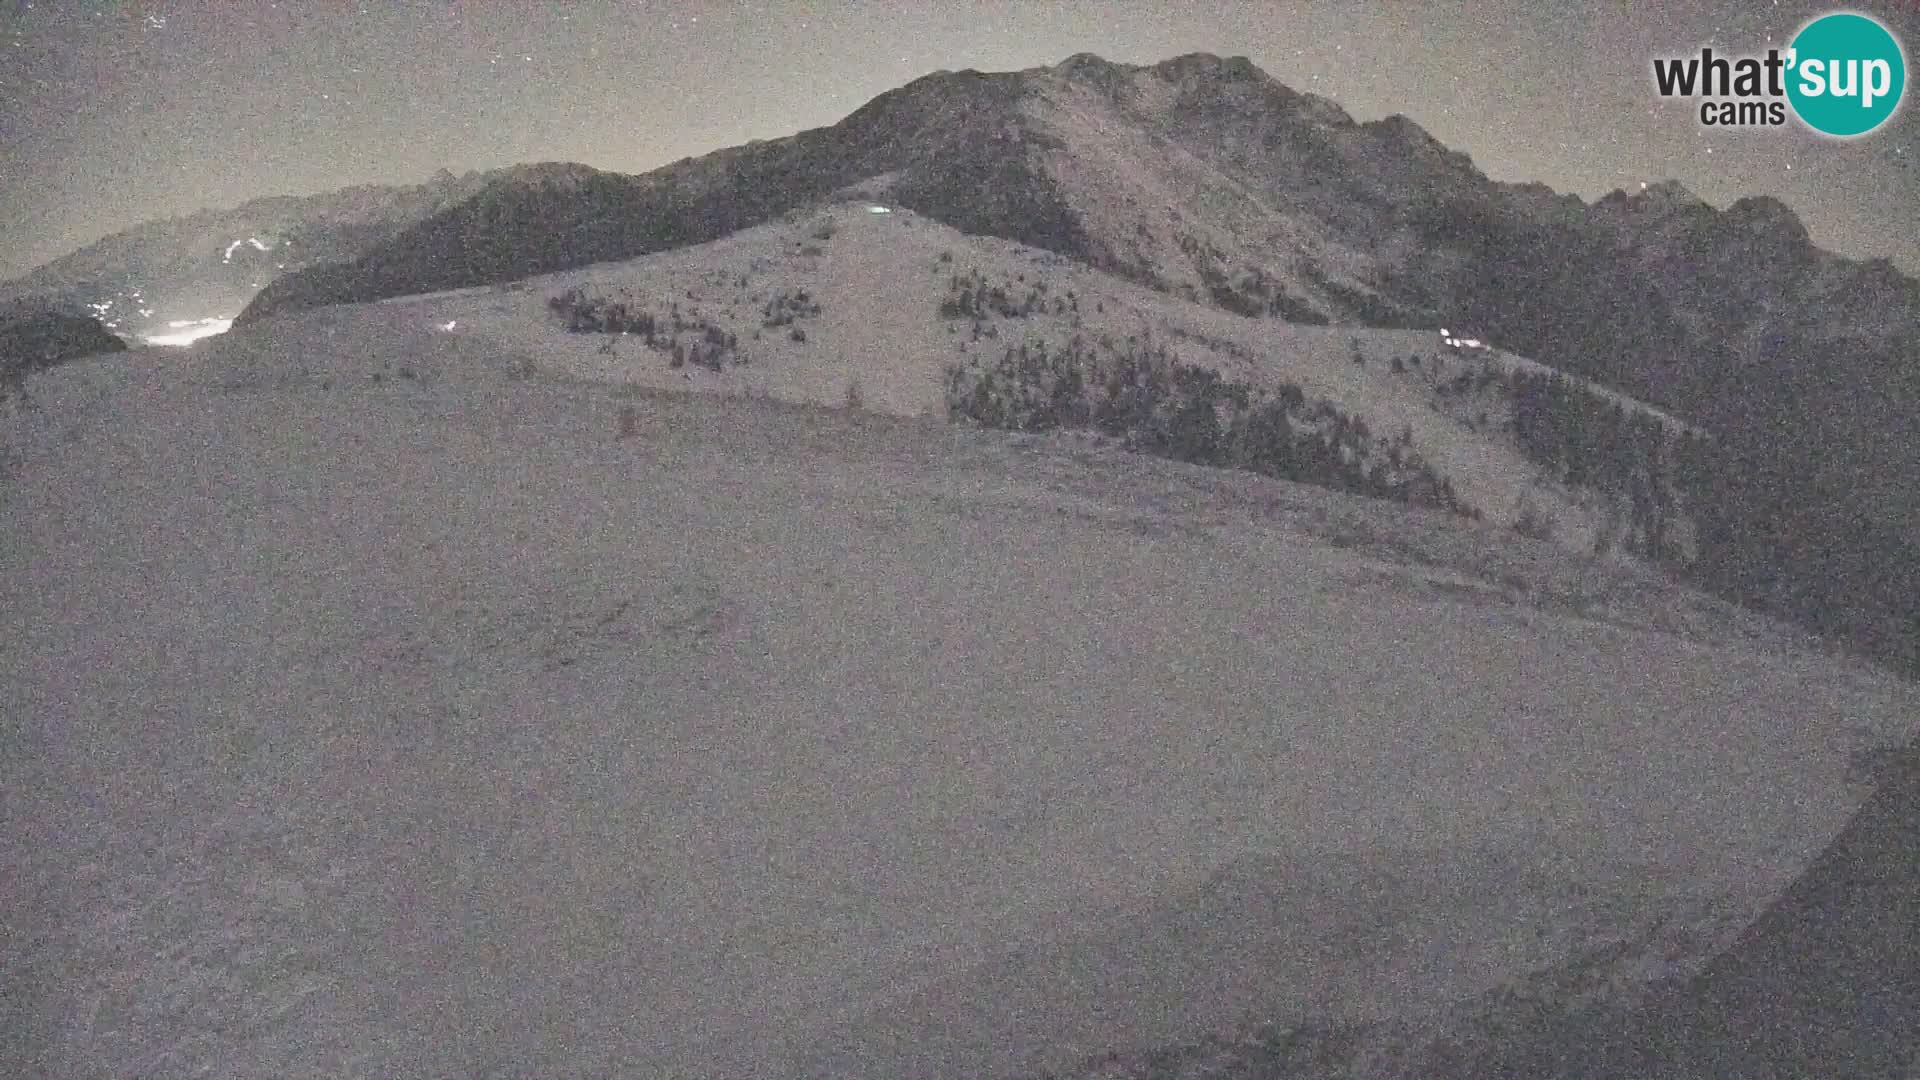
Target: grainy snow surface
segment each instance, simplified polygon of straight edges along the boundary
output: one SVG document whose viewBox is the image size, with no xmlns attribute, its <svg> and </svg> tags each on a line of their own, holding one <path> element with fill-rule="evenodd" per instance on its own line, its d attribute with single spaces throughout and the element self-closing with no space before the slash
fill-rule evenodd
<svg viewBox="0 0 1920 1080">
<path fill-rule="evenodd" d="M 1097 1050 L 1154 1045 L 1245 1016 L 1374 1015 L 1439 1006 L 1610 935 L 1641 940 L 1665 917 L 1664 944 L 1621 962 L 1635 979 L 1702 957 L 1771 901 L 1865 798 L 1849 760 L 1912 734 L 1914 693 L 1625 567 L 1589 566 L 1504 532 L 1268 480 L 1131 457 L 1083 439 L 1016 439 L 916 419 L 632 388 L 515 370 L 532 346 L 477 331 L 486 304 L 530 291 L 326 310 L 248 328 L 181 352 L 146 349 L 35 375 L 29 407 L 6 418 L 0 519 L 0 712 L 4 712 L 0 1074 L 23 1076 L 991 1076 L 1070 1064 Z M 879 398 L 908 394 L 913 379 L 866 359 Z"/>
</svg>

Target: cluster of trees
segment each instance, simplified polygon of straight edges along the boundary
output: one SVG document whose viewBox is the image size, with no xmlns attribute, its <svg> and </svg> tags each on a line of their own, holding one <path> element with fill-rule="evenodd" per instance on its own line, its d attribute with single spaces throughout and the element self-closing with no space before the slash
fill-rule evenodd
<svg viewBox="0 0 1920 1080">
<path fill-rule="evenodd" d="M 1516 374 L 1512 379 L 1514 434 L 1522 451 L 1560 481 L 1625 495 L 1629 505 L 1629 538 L 1637 551 L 1716 595 L 1849 642 L 1878 659 L 1920 675 L 1920 539 L 1813 483 L 1815 463 L 1800 439 L 1754 427 L 1710 438 L 1691 431 L 1673 433 L 1655 417 L 1625 410 L 1619 403 L 1558 374 Z M 1693 551 L 1682 551 L 1673 539 L 1682 512 L 1693 526 Z"/>
<path fill-rule="evenodd" d="M 1226 310 L 1248 317 L 1275 317 L 1290 322 L 1309 325 L 1328 325 L 1331 321 L 1327 315 L 1288 291 L 1283 283 L 1272 278 L 1260 267 L 1243 270 L 1236 280 L 1225 270 L 1225 255 L 1210 241 L 1183 234 L 1176 239 L 1181 249 L 1191 259 L 1212 303 Z M 1318 275 L 1309 273 L 1314 282 L 1337 300 L 1351 305 L 1368 325 L 1400 325 L 1386 316 L 1398 317 L 1397 312 L 1372 304 L 1360 293 L 1342 288 Z M 1380 321 L 1368 321 L 1367 315 L 1380 315 Z"/>
<path fill-rule="evenodd" d="M 1378 294 L 1349 286 L 1333 280 L 1308 263 L 1300 266 L 1299 271 L 1310 284 L 1345 312 L 1347 318 L 1361 325 L 1379 328 L 1422 329 L 1432 326 L 1432 316 L 1425 311 L 1412 309 Z M 1327 319 L 1315 312 L 1312 318 L 1304 321 L 1327 323 Z"/>
<path fill-rule="evenodd" d="M 969 364 L 950 366 L 946 400 L 951 413 L 987 426 L 1011 430 L 1091 429 L 1124 440 L 1130 448 L 1186 462 L 1241 469 L 1320 486 L 1478 516 L 1412 449 L 1410 432 L 1388 441 L 1375 438 L 1364 423 L 1321 401 L 1309 406 L 1299 386 L 1286 383 L 1271 391 L 1224 378 L 1211 369 L 1177 363 L 1164 346 L 1130 337 L 1124 349 L 1094 346 L 1077 337 L 1057 350 L 1038 342 L 1009 349 L 993 365 Z"/>
<path fill-rule="evenodd" d="M 651 312 L 634 308 L 627 302 L 589 295 L 581 288 L 573 287 L 560 294 L 550 297 L 548 301 L 549 310 L 565 319 L 568 331 L 575 333 L 633 334 L 643 336 L 650 347 L 654 345 L 659 322 Z"/>
<path fill-rule="evenodd" d="M 1920 541 L 1913 536 L 1914 504 L 1886 475 L 1913 468 L 1897 444 L 1902 413 L 1910 418 L 1915 383 L 1896 377 L 1915 340 L 1864 335 L 1837 343 L 1830 334 L 1865 312 L 1846 309 L 1898 296 L 1902 290 L 1863 273 L 1837 294 L 1800 288 L 1813 256 L 1804 242 L 1751 247 L 1783 234 L 1711 229 L 1707 222 L 1667 260 L 1638 247 L 1624 252 L 1613 229 L 1544 224 L 1453 204 L 1416 220 L 1428 247 L 1456 251 L 1479 269 L 1450 307 L 1454 317 L 1484 329 L 1513 350 L 1605 384 L 1705 425 L 1713 437 L 1674 445 L 1672 478 L 1696 530 L 1693 559 L 1673 565 L 1682 576 L 1718 595 L 1844 640 L 1868 654 L 1920 675 Z"/>
<path fill-rule="evenodd" d="M 791 293 L 783 291 L 772 297 L 763 308 L 763 326 L 771 328 L 789 325 L 798 319 L 818 316 L 823 309 L 804 288 Z"/>
<path fill-rule="evenodd" d="M 1674 435 L 1662 420 L 1641 410 L 1628 411 L 1622 403 L 1556 372 L 1514 372 L 1507 381 L 1513 408 L 1513 433 L 1520 450 L 1559 483 L 1604 491 L 1628 500 L 1627 537 L 1631 550 L 1655 560 L 1669 563 L 1683 557 L 1674 540 L 1682 508 L 1682 466 L 1696 478 L 1709 453 L 1704 437 L 1690 431 Z"/>
<path fill-rule="evenodd" d="M 1238 282 L 1233 282 L 1214 259 L 1200 259 L 1195 265 L 1211 300 L 1223 309 L 1248 317 L 1276 317 L 1289 322 L 1311 325 L 1328 325 L 1327 316 L 1288 292 L 1283 284 L 1270 278 L 1258 267 L 1243 272 Z"/>
<path fill-rule="evenodd" d="M 1027 287 L 1025 294 L 1016 300 L 1010 288 L 1011 283 L 992 284 L 976 269 L 963 276 L 954 274 L 950 279 L 948 296 L 941 302 L 939 311 L 943 318 L 983 318 L 992 315 L 1008 318 L 1025 318 L 1037 313 L 1063 316 L 1080 312 L 1077 295 L 1070 289 L 1065 295 L 1049 297 L 1047 283 L 1037 280 Z M 1023 273 L 1019 283 L 1025 284 Z"/>
<path fill-rule="evenodd" d="M 719 373 L 730 359 L 739 362 L 737 335 L 705 319 L 687 319 L 675 301 L 664 319 L 629 301 L 591 295 L 577 286 L 549 298 L 548 309 L 563 319 L 569 332 L 637 336 L 648 348 L 666 355 L 670 366 L 677 369 L 690 363 Z M 682 341 L 681 335 L 691 332 L 695 335 L 690 341 Z M 612 338 L 602 351 L 611 351 Z"/>
<path fill-rule="evenodd" d="M 1920 539 L 1887 517 L 1867 512 L 1851 499 L 1852 493 L 1821 490 L 1808 480 L 1813 468 L 1800 447 L 1769 442 L 1755 434 L 1697 444 L 1681 458 L 1677 479 L 1689 502 L 1699 537 L 1697 558 L 1683 570 L 1687 576 L 1718 595 L 1771 613 L 1848 642 L 1873 657 L 1920 677 Z"/>
<path fill-rule="evenodd" d="M 1250 274 L 1243 277 L 1241 286 L 1236 288 L 1222 269 L 1213 261 L 1200 261 L 1196 267 L 1211 300 L 1221 308 L 1246 317 L 1261 317 L 1271 313 L 1277 313 L 1272 301 L 1261 287 L 1264 279 Z"/>
</svg>

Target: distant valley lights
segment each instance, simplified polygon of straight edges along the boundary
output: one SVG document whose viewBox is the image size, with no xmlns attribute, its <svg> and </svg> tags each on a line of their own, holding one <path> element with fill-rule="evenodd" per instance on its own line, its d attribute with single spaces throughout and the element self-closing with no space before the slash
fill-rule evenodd
<svg viewBox="0 0 1920 1080">
<path fill-rule="evenodd" d="M 167 324 L 172 333 L 143 336 L 142 341 L 149 345 L 172 346 L 186 346 L 200 339 L 224 333 L 231 329 L 233 318 L 211 317 L 194 320 L 172 320 Z"/>
</svg>

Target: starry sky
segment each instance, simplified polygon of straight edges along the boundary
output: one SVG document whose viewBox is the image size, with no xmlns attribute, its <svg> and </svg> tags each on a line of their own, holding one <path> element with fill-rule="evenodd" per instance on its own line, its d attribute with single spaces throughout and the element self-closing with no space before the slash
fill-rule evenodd
<svg viewBox="0 0 1920 1080">
<path fill-rule="evenodd" d="M 1802 216 L 1816 243 L 1852 257 L 1888 256 L 1909 273 L 1920 273 L 1920 87 L 1885 128 L 1853 142 L 1829 141 L 1798 126 L 1734 132 L 1701 127 L 1690 104 L 1656 97 L 1650 59 L 1714 48 L 1735 55 L 1757 54 L 1835 6 L 1791 0 L 1672 0 L 1595 5 L 1506 0 L 1184 2 L 1173 0 L 842 0 L 837 3 L 496 0 L 85 2 L 81 0 L 0 0 L 0 279 L 144 220 L 234 205 L 264 194 L 304 194 L 360 183 L 420 183 L 440 167 L 459 173 L 528 161 L 567 160 L 634 173 L 726 146 L 833 123 L 878 94 L 937 69 L 1009 70 L 1052 64 L 1081 50 L 1137 64 L 1195 51 L 1248 56 L 1281 82 L 1335 99 L 1360 121 L 1403 112 L 1498 180 L 1535 180 L 1591 198 L 1671 177 L 1720 207 L 1748 193 L 1776 195 Z M 1920 1 L 1868 0 L 1846 8 L 1876 16 L 1920 54 Z"/>
</svg>

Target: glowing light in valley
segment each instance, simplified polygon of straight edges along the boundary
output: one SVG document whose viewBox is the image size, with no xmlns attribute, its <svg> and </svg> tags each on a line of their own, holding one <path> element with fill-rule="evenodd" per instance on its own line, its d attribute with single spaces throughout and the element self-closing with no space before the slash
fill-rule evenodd
<svg viewBox="0 0 1920 1080">
<path fill-rule="evenodd" d="M 142 340 L 148 345 L 173 346 L 186 346 L 200 339 L 223 333 L 231 329 L 233 318 L 204 318 L 196 320 L 171 320 L 168 325 L 175 333 L 143 336 Z"/>
</svg>

